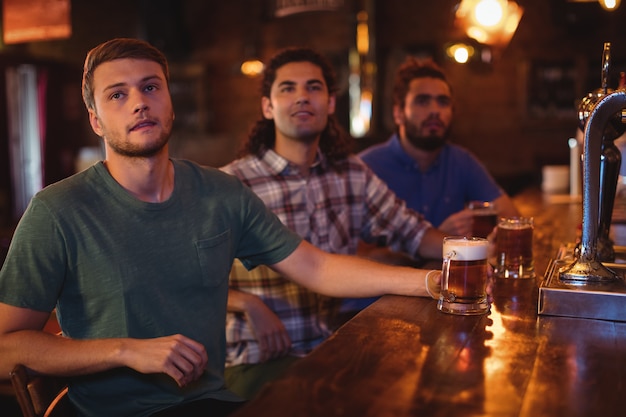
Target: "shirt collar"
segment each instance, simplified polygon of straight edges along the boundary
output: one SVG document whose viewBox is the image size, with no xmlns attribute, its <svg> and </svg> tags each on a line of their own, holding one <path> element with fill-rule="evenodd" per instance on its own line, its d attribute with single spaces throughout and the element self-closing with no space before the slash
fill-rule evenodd
<svg viewBox="0 0 626 417">
<path fill-rule="evenodd" d="M 402 164 L 410 166 L 419 169 L 419 165 L 403 148 L 397 133 L 394 133 L 390 140 L 390 149 L 392 153 Z M 429 169 L 432 169 L 440 164 L 444 154 L 448 153 L 450 145 L 447 141 L 443 147 L 441 151 Z"/>
<path fill-rule="evenodd" d="M 260 159 L 268 166 L 270 171 L 274 174 L 294 174 L 299 173 L 299 169 L 297 165 L 289 161 L 277 153 L 272 149 L 266 149 Z M 310 167 L 311 172 L 318 170 L 323 170 L 327 168 L 328 162 L 319 149 L 317 149 L 315 160 Z"/>
</svg>

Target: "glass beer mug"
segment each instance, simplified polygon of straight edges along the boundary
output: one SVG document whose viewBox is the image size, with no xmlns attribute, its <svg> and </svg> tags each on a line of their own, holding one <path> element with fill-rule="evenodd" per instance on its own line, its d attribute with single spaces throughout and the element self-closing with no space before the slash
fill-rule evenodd
<svg viewBox="0 0 626 417">
<path fill-rule="evenodd" d="M 468 203 L 468 207 L 472 212 L 473 216 L 472 227 L 472 236 L 481 237 L 486 238 L 493 230 L 497 224 L 497 212 L 494 203 L 485 201 L 472 201 Z"/>
<path fill-rule="evenodd" d="M 534 226 L 532 217 L 513 217 L 509 218 L 501 218 L 498 224 L 496 236 L 496 257 L 494 271 L 494 276 L 502 278 L 534 278 L 535 274 L 533 256 L 533 232 Z"/>
<path fill-rule="evenodd" d="M 449 236 L 444 238 L 443 245 L 443 263 L 442 268 L 441 291 L 438 303 L 438 309 L 443 312 L 461 315 L 474 315 L 486 313 L 490 308 L 486 291 L 488 272 L 488 251 L 489 243 L 487 239 L 476 237 Z"/>
</svg>

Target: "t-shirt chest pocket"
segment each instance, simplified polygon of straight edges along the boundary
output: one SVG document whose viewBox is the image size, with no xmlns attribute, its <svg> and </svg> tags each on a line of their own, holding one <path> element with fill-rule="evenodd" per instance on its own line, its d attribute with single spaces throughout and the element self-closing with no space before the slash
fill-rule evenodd
<svg viewBox="0 0 626 417">
<path fill-rule="evenodd" d="M 205 239 L 199 240 L 195 243 L 204 284 L 210 286 L 217 286 L 227 280 L 232 264 L 232 257 L 230 241 L 230 230 L 226 230 L 218 235 Z"/>
</svg>

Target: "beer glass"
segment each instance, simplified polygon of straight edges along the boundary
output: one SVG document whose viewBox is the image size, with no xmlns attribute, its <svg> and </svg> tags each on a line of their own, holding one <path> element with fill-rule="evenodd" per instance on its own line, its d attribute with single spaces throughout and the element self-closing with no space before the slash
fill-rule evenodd
<svg viewBox="0 0 626 417">
<path fill-rule="evenodd" d="M 496 236 L 495 252 L 494 273 L 495 277 L 508 278 L 534 278 L 535 276 L 532 245 L 533 241 L 533 230 L 534 226 L 532 217 L 512 217 L 510 218 L 501 218 L 498 224 Z"/>
<path fill-rule="evenodd" d="M 472 210 L 473 216 L 472 236 L 481 237 L 486 238 L 493 230 L 497 224 L 497 213 L 494 205 L 492 202 L 480 201 L 472 201 L 468 203 L 468 209 Z"/>
<path fill-rule="evenodd" d="M 444 238 L 443 245 L 443 264 L 442 269 L 441 292 L 438 303 L 438 309 L 443 312 L 461 315 L 476 315 L 488 312 L 490 307 L 487 298 L 486 290 L 488 271 L 488 251 L 489 243 L 487 239 L 475 237 L 449 236 Z"/>
</svg>

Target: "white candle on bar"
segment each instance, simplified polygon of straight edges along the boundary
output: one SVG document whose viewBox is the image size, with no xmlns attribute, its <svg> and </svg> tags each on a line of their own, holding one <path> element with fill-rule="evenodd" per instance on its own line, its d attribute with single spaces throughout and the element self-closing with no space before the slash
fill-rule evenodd
<svg viewBox="0 0 626 417">
<path fill-rule="evenodd" d="M 577 196 L 581 194 L 580 185 L 580 160 L 581 162 L 580 146 L 576 138 L 568 138 L 568 144 L 570 148 L 570 196 Z"/>
</svg>

